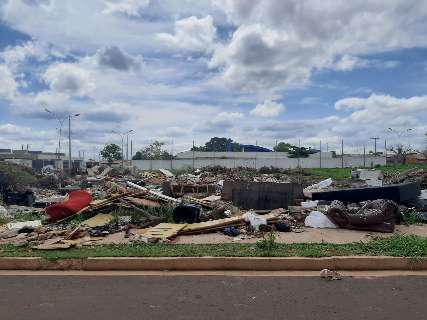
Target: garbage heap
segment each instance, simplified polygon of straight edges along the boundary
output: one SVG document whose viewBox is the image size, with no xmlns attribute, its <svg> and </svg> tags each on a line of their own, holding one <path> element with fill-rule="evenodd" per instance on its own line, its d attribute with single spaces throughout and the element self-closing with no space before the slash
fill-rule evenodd
<svg viewBox="0 0 427 320">
<path fill-rule="evenodd" d="M 134 167 L 114 168 L 105 165 L 88 169 L 88 173 L 70 178 L 63 177 L 50 169 L 43 177 L 43 184 L 28 190 L 33 198 L 29 203 L 23 191 L 0 208 L 0 217 L 4 223 L 0 228 L 0 243 L 9 243 L 28 246 L 40 250 L 66 249 L 74 246 L 117 243 L 149 243 L 174 241 L 175 237 L 205 233 L 218 232 L 236 241 L 248 238 L 261 237 L 267 232 L 303 232 L 308 228 L 341 228 L 379 232 L 394 232 L 395 225 L 406 221 L 415 215 L 422 221 L 422 213 L 425 209 L 426 193 L 419 181 L 411 182 L 413 175 L 390 179 L 375 171 L 355 171 L 349 179 L 338 183 L 330 179 L 322 180 L 298 170 L 283 170 L 268 168 L 258 170 L 241 168 L 231 169 L 212 167 L 175 174 L 167 170 L 139 171 Z M 387 180 L 404 182 L 399 184 L 387 184 Z M 21 195 L 27 202 L 18 201 Z M 352 187 L 347 189 L 343 185 Z"/>
</svg>

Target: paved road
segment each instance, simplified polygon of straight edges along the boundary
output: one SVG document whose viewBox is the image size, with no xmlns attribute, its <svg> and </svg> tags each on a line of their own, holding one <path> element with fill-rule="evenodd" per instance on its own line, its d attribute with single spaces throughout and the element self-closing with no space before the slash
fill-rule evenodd
<svg viewBox="0 0 427 320">
<path fill-rule="evenodd" d="M 345 278 L 340 281 L 326 281 L 316 277 L 287 277 L 193 276 L 52 276 L 46 275 L 45 276 L 0 276 L 0 320 L 43 320 L 52 319 L 56 320 L 69 319 L 77 320 L 162 319 L 174 320 L 183 319 L 255 319 L 259 320 L 268 319 L 319 319 L 330 320 L 339 319 L 406 320 L 427 319 L 427 276 L 419 276 L 368 278 Z"/>
</svg>

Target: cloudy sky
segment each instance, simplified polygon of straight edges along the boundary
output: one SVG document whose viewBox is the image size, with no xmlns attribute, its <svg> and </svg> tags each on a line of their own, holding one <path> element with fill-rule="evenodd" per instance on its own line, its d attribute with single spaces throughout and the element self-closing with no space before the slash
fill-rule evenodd
<svg viewBox="0 0 427 320">
<path fill-rule="evenodd" d="M 315 146 L 320 140 L 334 150 L 343 138 L 348 150 L 360 151 L 364 143 L 372 149 L 371 137 L 378 136 L 382 147 L 385 139 L 391 144 L 400 142 L 424 149 L 427 126 L 427 0 L 266 0 L 262 1 L 240 0 L 0 0 L 0 148 L 11 147 L 17 148 L 28 143 L 32 149 L 55 151 L 58 137 L 57 122 L 43 109 L 48 108 L 61 117 L 71 113 L 81 113 L 72 123 L 73 144 L 75 152 L 85 150 L 90 156 L 108 142 L 118 143 L 119 139 L 111 130 L 123 131 L 134 129 L 133 144 L 139 148 L 156 139 L 166 142 L 173 152 L 189 149 L 194 139 L 197 146 L 213 136 L 227 136 L 239 142 L 270 146 L 281 140 Z"/>
</svg>

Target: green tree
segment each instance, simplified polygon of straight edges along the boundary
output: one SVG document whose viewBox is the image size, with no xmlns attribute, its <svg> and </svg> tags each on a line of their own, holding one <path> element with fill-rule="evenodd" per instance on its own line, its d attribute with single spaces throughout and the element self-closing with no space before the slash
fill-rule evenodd
<svg viewBox="0 0 427 320">
<path fill-rule="evenodd" d="M 114 144 L 107 144 L 101 151 L 101 156 L 105 159 L 110 163 L 114 161 L 115 160 L 121 160 L 122 158 L 121 148 L 118 145 Z"/>
<path fill-rule="evenodd" d="M 279 152 L 289 152 L 291 149 L 292 148 L 296 147 L 291 145 L 291 144 L 283 142 L 279 142 L 274 148 L 274 151 Z"/>
<path fill-rule="evenodd" d="M 288 143 L 283 142 L 279 142 L 274 148 L 274 151 L 279 152 L 287 152 L 289 158 L 305 158 L 309 157 L 310 154 L 314 154 L 320 151 L 314 149 L 302 147 L 295 146 Z"/>
<path fill-rule="evenodd" d="M 132 159 L 135 160 L 167 160 L 173 158 L 173 157 L 174 156 L 162 148 L 165 144 L 164 142 L 156 141 L 154 141 L 154 142 L 145 148 L 139 151 L 134 155 Z"/>
<path fill-rule="evenodd" d="M 191 151 L 197 151 L 218 152 L 222 152 L 231 151 L 235 152 L 242 151 L 242 146 L 238 143 L 233 141 L 232 139 L 223 137 L 222 138 L 218 137 L 213 137 L 207 142 L 206 142 L 204 146 L 196 147 L 196 146 L 191 149 Z"/>
</svg>

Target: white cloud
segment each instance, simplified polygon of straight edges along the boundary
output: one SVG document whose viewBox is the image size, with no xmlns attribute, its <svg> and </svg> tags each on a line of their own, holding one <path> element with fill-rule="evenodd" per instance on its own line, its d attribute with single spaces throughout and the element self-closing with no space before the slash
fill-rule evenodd
<svg viewBox="0 0 427 320">
<path fill-rule="evenodd" d="M 245 116 L 242 113 L 238 112 L 221 112 L 214 118 L 217 120 L 234 120 L 241 119 Z"/>
<path fill-rule="evenodd" d="M 74 64 L 68 63 L 60 63 L 58 64 L 54 64 L 49 67 L 43 76 L 44 81 L 49 84 L 51 89 L 56 92 L 67 94 L 74 96 L 83 96 L 87 95 L 95 89 L 95 85 L 90 76 L 89 72 L 82 68 Z"/>
<path fill-rule="evenodd" d="M 330 92 L 308 91 L 302 94 L 285 90 L 310 82 L 313 72 L 326 69 L 349 71 L 359 67 L 391 68 L 407 60 L 385 61 L 376 53 L 398 49 L 427 46 L 426 2 L 413 0 L 335 1 L 293 0 L 227 1 L 213 10 L 209 1 L 188 0 L 140 1 L 112 1 L 96 0 L 50 1 L 46 0 L 0 1 L 0 20 L 13 29 L 26 33 L 32 40 L 7 49 L 0 56 L 0 64 L 6 64 L 8 75 L 0 68 L 1 77 L 8 79 L 9 86 L 1 85 L 2 96 L 13 97 L 6 104 L 8 115 L 22 119 L 45 119 L 48 115 L 42 108 L 43 103 L 60 114 L 71 111 L 82 114 L 73 124 L 77 148 L 92 150 L 93 146 L 104 144 L 112 125 L 122 130 L 133 129 L 138 133 L 133 136 L 135 146 L 160 137 L 175 140 L 176 149 L 190 146 L 193 139 L 202 144 L 213 135 L 225 134 L 242 143 L 272 143 L 281 137 L 294 138 L 299 135 L 306 141 L 344 138 L 349 142 L 359 142 L 374 134 L 383 137 L 383 126 L 403 127 L 409 125 L 421 132 L 427 120 L 424 115 L 422 90 L 415 91 L 420 97 L 397 98 L 392 96 L 376 95 L 359 98 L 371 94 L 348 87 L 338 95 L 348 98 L 336 102 L 337 116 L 317 116 L 334 113 L 326 102 Z M 288 108 L 309 104 L 310 114 L 304 114 L 302 120 L 271 121 L 286 109 L 280 103 L 283 94 L 288 94 Z M 246 117 L 241 112 L 245 106 L 257 104 Z M 41 89 L 38 82 L 42 78 L 50 87 Z M 48 129 L 53 138 L 55 125 L 52 120 Z M 321 83 L 326 87 L 330 88 L 336 83 Z M 323 110 L 312 112 L 314 105 Z M 60 52 L 63 56 L 53 55 L 53 50 Z M 29 86 L 23 89 L 24 80 Z"/>
<path fill-rule="evenodd" d="M 212 49 L 212 46 L 216 37 L 216 29 L 214 25 L 212 16 L 209 15 L 200 19 L 194 16 L 175 21 L 174 33 L 173 35 L 168 33 L 160 33 L 157 35 L 159 40 L 165 44 L 177 48 L 195 51 L 208 51 Z"/>
<path fill-rule="evenodd" d="M 227 86 L 232 86 L 239 89 L 256 90 L 276 90 L 307 83 L 313 71 L 328 68 L 335 68 L 339 70 L 350 70 L 357 67 L 366 66 L 367 62 L 356 57 L 395 49 L 415 47 L 427 45 L 427 34 L 423 30 L 427 30 L 427 3 L 423 0 L 400 1 L 396 0 L 367 2 L 362 0 L 344 1 L 322 1 L 312 0 L 304 1 L 294 0 L 280 1 L 272 0 L 256 1 L 234 0 L 216 0 L 217 5 L 225 11 L 229 19 L 237 28 L 230 41 L 223 46 L 218 46 L 210 63 L 211 67 L 220 67 L 222 71 L 221 78 Z M 383 67 L 393 67 L 392 63 Z M 339 57 L 338 64 L 333 64 Z"/>
<path fill-rule="evenodd" d="M 15 69 L 20 64 L 24 62 L 28 59 L 32 58 L 38 61 L 44 61 L 48 58 L 49 54 L 49 49 L 47 45 L 38 41 L 31 40 L 19 45 L 8 47 L 0 53 L 0 57 L 11 69 Z"/>
<path fill-rule="evenodd" d="M 8 68 L 8 67 L 4 65 L 0 65 L 0 97 L 7 98 L 11 98 L 15 93 L 17 87 L 17 83 L 15 81 L 11 72 Z"/>
<path fill-rule="evenodd" d="M 318 51 L 316 43 L 298 38 L 295 34 L 287 33 L 286 31 L 270 29 L 261 24 L 243 25 L 237 29 L 228 45 L 217 48 L 210 62 L 210 67 L 223 67 L 223 72 L 221 78 L 225 81 L 226 85 L 230 85 L 235 88 L 248 90 L 257 89 L 273 89 L 298 83 L 305 83 L 309 78 L 312 68 L 319 67 L 327 62 L 327 56 Z"/>
<path fill-rule="evenodd" d="M 264 103 L 256 105 L 256 107 L 250 111 L 250 114 L 257 116 L 264 117 L 275 117 L 279 115 L 285 111 L 285 106 L 279 103 L 269 100 L 265 100 Z"/>
<path fill-rule="evenodd" d="M 4 124 L 0 124 L 0 133 L 3 134 L 14 134 L 19 133 L 19 127 L 15 125 L 8 123 Z"/>
<path fill-rule="evenodd" d="M 30 127 L 17 125 L 12 123 L 0 123 L 0 145 L 11 148 L 16 148 L 17 146 L 26 145 L 28 144 L 32 150 L 40 148 L 42 149 L 46 145 L 56 145 L 55 141 L 58 137 L 54 131 L 38 130 Z"/>
<path fill-rule="evenodd" d="M 335 103 L 335 108 L 338 110 L 355 110 L 350 114 L 350 119 L 356 121 L 362 121 L 366 123 L 372 123 L 376 121 L 381 121 L 382 123 L 393 120 L 406 118 L 409 116 L 414 116 L 414 117 L 423 112 L 427 112 L 427 96 L 417 96 L 409 98 L 398 98 L 388 95 L 379 95 L 373 94 L 366 98 L 354 98 L 354 97 L 342 99 Z"/>
<path fill-rule="evenodd" d="M 194 127 L 194 131 L 199 132 L 205 133 L 218 134 L 231 129 L 234 127 L 239 127 L 239 120 L 245 116 L 239 112 L 226 112 L 222 111 L 224 112 L 220 112 L 208 120 L 204 121 L 200 124 Z"/>
<path fill-rule="evenodd" d="M 359 58 L 358 57 L 345 54 L 333 65 L 333 69 L 340 71 L 350 71 L 356 68 L 361 68 L 366 67 L 370 64 L 367 60 Z"/>
<path fill-rule="evenodd" d="M 150 0 L 109 0 L 105 2 L 106 7 L 103 12 L 108 14 L 115 13 L 122 13 L 130 16 L 134 16 L 139 17 L 143 9 L 149 5 Z"/>
</svg>

